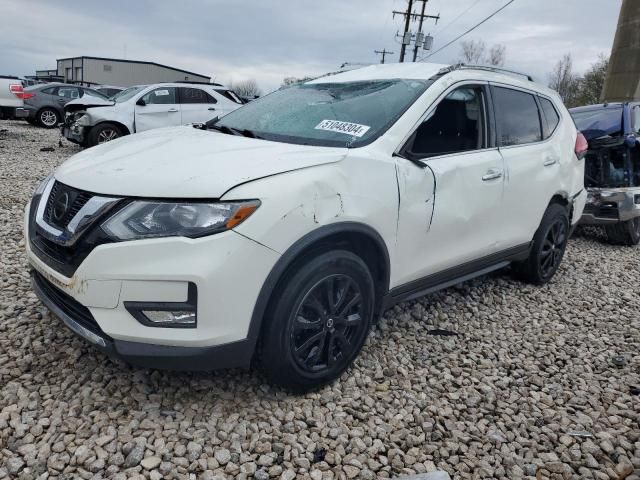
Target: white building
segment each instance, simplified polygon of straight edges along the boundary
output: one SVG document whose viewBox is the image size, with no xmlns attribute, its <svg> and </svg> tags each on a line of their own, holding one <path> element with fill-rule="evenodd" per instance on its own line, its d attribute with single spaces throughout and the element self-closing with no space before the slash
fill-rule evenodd
<svg viewBox="0 0 640 480">
<path fill-rule="evenodd" d="M 208 76 L 152 62 L 85 56 L 69 58 L 57 59 L 57 76 L 63 77 L 64 81 L 88 85 L 100 84 L 127 87 L 133 85 L 181 81 L 210 82 L 210 77 Z"/>
</svg>

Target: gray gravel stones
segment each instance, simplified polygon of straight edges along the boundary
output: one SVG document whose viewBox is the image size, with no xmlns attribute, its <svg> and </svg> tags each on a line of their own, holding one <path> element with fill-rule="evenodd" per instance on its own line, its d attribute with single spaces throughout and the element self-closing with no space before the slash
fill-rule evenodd
<svg viewBox="0 0 640 480">
<path fill-rule="evenodd" d="M 560 273 L 551 284 L 541 288 L 520 284 L 503 272 L 392 308 L 373 330 L 356 364 L 335 384 L 304 396 L 293 396 L 267 385 L 256 372 L 179 373 L 136 369 L 112 361 L 76 337 L 42 306 L 30 289 L 22 235 L 22 212 L 36 185 L 57 164 L 79 150 L 75 145 L 57 146 L 57 133 L 6 120 L 0 124 L 7 132 L 0 133 L 0 447 L 0 479 L 69 478 L 269 479 L 292 478 L 332 480 L 385 478 L 446 470 L 454 479 L 496 478 L 603 479 L 640 479 L 640 400 L 630 394 L 630 386 L 640 385 L 640 249 L 606 245 L 593 230 L 572 240 Z M 457 336 L 428 335 L 434 328 L 458 332 Z M 623 356 L 622 366 L 613 365 L 612 357 Z M 39 152 L 46 146 L 56 147 L 54 152 Z"/>
</svg>

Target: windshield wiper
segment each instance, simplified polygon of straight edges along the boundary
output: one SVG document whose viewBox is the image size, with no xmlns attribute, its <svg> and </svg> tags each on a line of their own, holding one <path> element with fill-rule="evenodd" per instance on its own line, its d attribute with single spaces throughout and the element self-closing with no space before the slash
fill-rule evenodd
<svg viewBox="0 0 640 480">
<path fill-rule="evenodd" d="M 240 135 L 242 134 L 224 125 L 210 124 L 212 125 L 207 125 L 207 128 L 216 130 L 221 132 L 221 133 L 233 135 Z"/>
</svg>

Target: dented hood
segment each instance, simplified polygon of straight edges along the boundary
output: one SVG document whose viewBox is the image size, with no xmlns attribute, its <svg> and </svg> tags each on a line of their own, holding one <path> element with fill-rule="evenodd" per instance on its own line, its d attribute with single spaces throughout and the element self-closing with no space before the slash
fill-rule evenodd
<svg viewBox="0 0 640 480">
<path fill-rule="evenodd" d="M 73 100 L 69 102 L 64 106 L 64 110 L 68 112 L 72 112 L 86 109 L 92 107 L 109 106 L 113 106 L 115 102 L 97 97 L 86 95 L 84 97 Z"/>
<path fill-rule="evenodd" d="M 336 148 L 305 146 L 274 142 L 201 130 L 188 126 L 157 129 L 124 137 L 108 143 L 87 149 L 75 155 L 58 168 L 55 174 L 56 180 L 75 188 L 105 195 L 174 198 L 219 198 L 227 191 L 237 185 L 276 174 L 318 165 L 336 162 L 344 158 L 348 150 L 344 148 Z"/>
</svg>

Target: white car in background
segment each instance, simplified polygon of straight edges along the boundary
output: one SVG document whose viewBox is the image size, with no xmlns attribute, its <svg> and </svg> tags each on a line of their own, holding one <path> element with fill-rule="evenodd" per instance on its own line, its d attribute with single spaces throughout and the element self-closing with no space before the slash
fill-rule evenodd
<svg viewBox="0 0 640 480">
<path fill-rule="evenodd" d="M 170 83 L 134 86 L 127 89 L 106 100 L 96 98 L 80 99 L 68 103 L 65 107 L 65 120 L 62 130 L 63 136 L 73 142 L 85 146 L 92 146 L 110 141 L 122 136 L 157 128 L 207 122 L 217 117 L 221 117 L 243 105 L 243 101 L 231 90 L 218 84 Z"/>
</svg>

